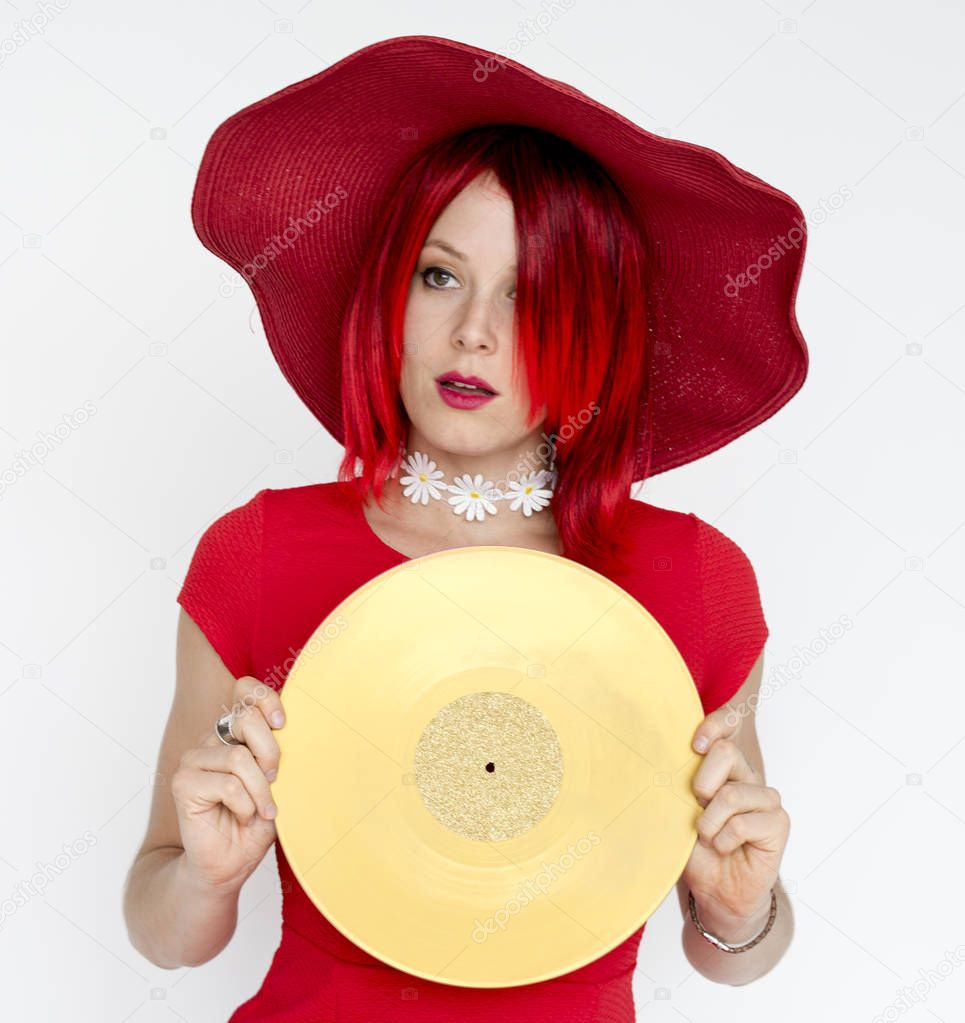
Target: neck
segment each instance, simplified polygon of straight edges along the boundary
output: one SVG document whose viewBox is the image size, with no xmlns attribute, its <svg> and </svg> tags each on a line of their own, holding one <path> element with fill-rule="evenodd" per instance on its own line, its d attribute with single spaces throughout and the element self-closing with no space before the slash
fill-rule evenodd
<svg viewBox="0 0 965 1023">
<path fill-rule="evenodd" d="M 489 483 L 503 491 L 507 490 L 510 482 L 517 482 L 527 475 L 540 470 L 549 470 L 553 464 L 551 447 L 543 434 L 537 434 L 526 438 L 515 447 L 501 451 L 478 454 L 454 454 L 434 446 L 415 430 L 411 428 L 402 457 L 411 456 L 415 452 L 420 452 L 436 463 L 437 469 L 444 474 L 442 482 L 451 482 L 457 477 L 482 475 L 484 483 Z M 406 470 L 400 467 L 395 476 L 406 475 Z"/>
<path fill-rule="evenodd" d="M 439 449 L 410 433 L 397 470 L 386 482 L 382 511 L 372 499 L 367 504 L 367 517 L 375 532 L 392 546 L 410 555 L 461 546 L 486 545 L 519 546 L 559 553 L 559 537 L 551 505 L 540 507 L 527 516 L 520 506 L 510 511 L 511 499 L 496 500 L 497 513 L 470 520 L 464 513 L 457 513 L 449 502 L 447 486 L 466 475 L 484 477 L 480 482 L 512 494 L 510 483 L 519 483 L 530 474 L 549 471 L 553 463 L 551 446 L 542 434 L 529 438 L 528 442 L 508 451 L 478 455 L 456 454 Z M 409 476 L 415 451 L 429 458 L 444 475 L 437 481 L 442 497 L 429 497 L 426 504 L 412 502 L 401 479 Z"/>
</svg>

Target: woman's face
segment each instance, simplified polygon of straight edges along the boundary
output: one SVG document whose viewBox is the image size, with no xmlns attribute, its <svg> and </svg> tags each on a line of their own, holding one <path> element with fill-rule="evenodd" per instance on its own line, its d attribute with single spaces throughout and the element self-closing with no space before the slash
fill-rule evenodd
<svg viewBox="0 0 965 1023">
<path fill-rule="evenodd" d="M 520 451 L 539 443 L 545 408 L 532 429 L 525 427 L 530 395 L 523 389 L 514 389 L 511 382 L 516 272 L 516 241 L 512 201 L 492 174 L 480 175 L 450 202 L 429 230 L 410 285 L 404 322 L 404 338 L 400 392 L 417 444 L 424 441 L 438 450 L 469 457 Z M 440 382 L 450 373 L 479 378 L 496 395 L 482 400 L 478 391 L 455 392 Z M 460 394 L 477 395 L 472 399 L 460 398 Z"/>
</svg>

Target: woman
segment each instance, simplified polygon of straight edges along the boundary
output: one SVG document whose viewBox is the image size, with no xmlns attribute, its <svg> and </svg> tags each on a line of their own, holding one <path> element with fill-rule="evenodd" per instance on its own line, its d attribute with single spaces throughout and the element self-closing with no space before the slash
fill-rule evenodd
<svg viewBox="0 0 965 1023">
<path fill-rule="evenodd" d="M 528 547 L 580 561 L 603 573 L 640 600 L 667 631 L 688 663 L 707 715 L 693 737 L 702 760 L 692 786 L 702 806 L 697 843 L 677 887 L 684 916 L 683 947 L 694 968 L 720 983 L 743 984 L 772 969 L 790 942 L 792 915 L 777 874 L 790 828 L 777 791 L 767 785 L 753 717 L 767 631 L 751 565 L 735 543 L 699 518 L 630 499 L 631 484 L 719 447 L 777 410 L 803 382 L 807 357 L 791 309 L 803 250 L 792 251 L 737 309 L 720 270 L 743 271 L 776 225 L 791 223 L 794 203 L 706 150 L 655 138 L 567 86 L 452 40 L 409 37 L 379 43 L 229 119 L 208 145 L 195 194 L 195 221 L 203 241 L 245 274 L 255 292 L 273 351 L 301 397 L 345 448 L 337 482 L 260 492 L 210 525 L 197 546 L 179 601 L 177 688 L 159 759 L 160 777 L 147 834 L 127 880 L 125 909 L 132 941 L 152 962 L 169 967 L 206 963 L 226 945 L 236 927 L 238 892 L 276 840 L 271 783 L 283 767 L 274 731 L 285 723 L 279 691 L 300 647 L 343 597 L 391 566 L 437 550 L 482 544 Z M 284 898 L 282 940 L 260 991 L 233 1014 L 232 1021 L 513 1018 L 567 1020 L 633 1020 L 632 977 L 643 927 L 611 952 L 560 978 L 519 987 L 475 989 L 430 982 L 392 968 L 356 946 L 316 910 L 276 848 Z M 633 161 L 619 134 L 678 162 L 646 161 L 649 187 L 615 180 Z M 339 173 L 326 214 L 304 218 L 307 175 L 323 183 Z M 739 227 L 700 218 L 701 203 L 747 218 Z M 297 230 L 264 243 L 286 214 Z M 306 123 L 314 132 L 296 146 L 293 126 Z M 528 126 L 510 122 L 522 102 Z M 361 107 L 377 120 L 358 128 Z M 712 226 L 729 245 L 715 248 Z M 675 207 L 673 188 L 690 199 Z"/>
</svg>

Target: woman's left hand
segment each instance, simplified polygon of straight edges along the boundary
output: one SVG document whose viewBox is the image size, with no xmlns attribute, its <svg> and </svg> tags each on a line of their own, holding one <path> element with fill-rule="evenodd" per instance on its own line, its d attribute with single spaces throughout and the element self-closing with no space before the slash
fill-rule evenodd
<svg viewBox="0 0 965 1023">
<path fill-rule="evenodd" d="M 777 790 L 764 784 L 759 772 L 750 764 L 735 739 L 740 730 L 742 717 L 726 704 L 706 717 L 694 736 L 707 735 L 711 742 L 693 779 L 692 790 L 704 809 L 696 822 L 698 838 L 682 877 L 694 896 L 702 924 L 712 931 L 711 921 L 739 932 L 743 922 L 765 921 L 789 832 L 790 820 Z"/>
</svg>

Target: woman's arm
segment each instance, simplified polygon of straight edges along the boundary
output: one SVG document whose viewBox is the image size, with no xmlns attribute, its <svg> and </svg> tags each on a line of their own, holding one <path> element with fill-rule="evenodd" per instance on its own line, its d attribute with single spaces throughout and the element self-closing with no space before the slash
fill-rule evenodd
<svg viewBox="0 0 965 1023">
<path fill-rule="evenodd" d="M 700 935 L 690 918 L 687 888 L 678 884 L 678 893 L 684 918 L 683 944 L 685 955 L 692 966 L 706 978 L 716 982 L 732 985 L 743 985 L 755 980 L 771 970 L 784 955 L 793 936 L 794 921 L 790 903 L 778 877 L 775 887 L 777 910 L 775 921 L 770 931 L 756 946 L 742 953 L 728 953 L 717 948 Z M 753 939 L 765 927 L 769 914 L 769 905 L 757 919 L 738 922 L 718 920 L 704 907 L 697 905 L 697 915 L 706 930 L 730 944 L 739 944 Z"/>
<path fill-rule="evenodd" d="M 236 927 L 238 896 L 244 881 L 262 857 L 273 833 L 273 824 L 254 815 L 253 826 L 247 829 L 259 841 L 242 849 L 232 828 L 237 823 L 227 805 L 218 804 L 218 786 L 225 786 L 226 800 L 243 816 L 255 808 L 251 796 L 264 807 L 270 798 L 264 776 L 252 783 L 252 756 L 247 746 L 210 746 L 215 720 L 231 707 L 237 683 L 197 625 L 182 609 L 178 621 L 176 691 L 160 749 L 155 787 L 147 832 L 128 875 L 124 890 L 124 913 L 131 942 L 147 959 L 164 968 L 198 965 L 213 958 L 228 943 Z M 233 857 L 246 866 L 216 883 L 200 872 L 185 853 L 172 781 L 186 754 L 204 744 L 208 744 L 207 756 L 233 756 L 236 773 L 194 772 L 212 810 L 191 808 L 192 822 L 219 813 L 202 833 L 215 842 L 226 843 Z"/>
<path fill-rule="evenodd" d="M 741 985 L 751 982 L 771 970 L 783 957 L 793 936 L 794 920 L 791 904 L 778 876 L 773 884 L 778 907 L 772 929 L 756 946 L 742 953 L 729 953 L 717 948 L 699 933 L 690 917 L 688 886 L 682 878 L 676 885 L 684 921 L 683 946 L 688 960 L 695 969 L 710 980 L 731 985 Z M 751 670 L 746 681 L 728 703 L 728 707 L 741 717 L 739 727 L 729 737 L 736 745 L 759 777 L 761 785 L 766 785 L 765 771 L 755 723 L 755 709 L 763 672 L 763 653 Z M 703 928 L 729 944 L 739 944 L 754 939 L 766 925 L 770 908 L 769 899 L 753 917 L 745 919 L 728 919 L 715 914 L 714 909 L 695 900 L 697 914 Z"/>
<path fill-rule="evenodd" d="M 184 850 L 179 845 L 147 849 L 143 846 L 129 873 L 125 889 L 124 909 L 130 940 L 138 951 L 157 966 L 170 969 L 200 965 L 215 957 L 228 943 L 236 927 L 239 890 L 218 892 L 199 882 L 187 871 Z"/>
</svg>

